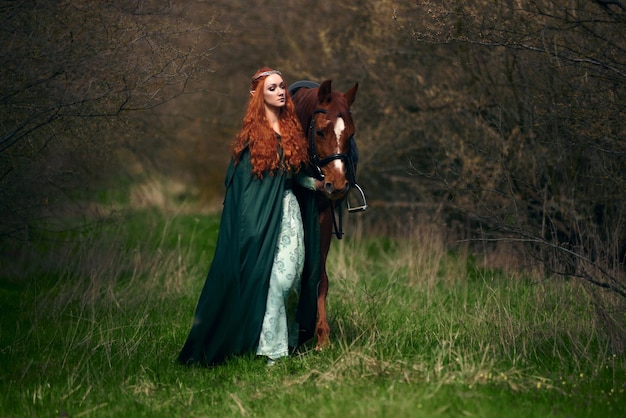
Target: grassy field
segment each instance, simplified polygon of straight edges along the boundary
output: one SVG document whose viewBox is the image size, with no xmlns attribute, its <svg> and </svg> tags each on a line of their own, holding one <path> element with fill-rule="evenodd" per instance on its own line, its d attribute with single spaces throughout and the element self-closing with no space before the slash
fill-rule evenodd
<svg viewBox="0 0 626 418">
<path fill-rule="evenodd" d="M 618 417 L 626 408 L 626 367 L 624 357 L 613 354 L 584 291 L 576 282 L 529 277 L 481 269 L 472 256 L 446 251 L 437 236 L 426 228 L 412 227 L 405 237 L 393 239 L 357 232 L 333 244 L 329 265 L 331 280 L 329 307 L 333 347 L 319 353 L 306 346 L 298 354 L 271 367 L 253 358 L 238 358 L 213 369 L 181 367 L 173 362 L 187 334 L 194 309 L 213 251 L 219 220 L 216 215 L 184 214 L 165 215 L 156 211 L 146 210 L 120 215 L 117 221 L 63 237 L 64 245 L 50 241 L 20 250 L 4 248 L 0 276 L 1 321 L 0 326 L 0 417 L 175 417 L 289 417 L 430 417 L 434 416 L 519 417 Z"/>
</svg>

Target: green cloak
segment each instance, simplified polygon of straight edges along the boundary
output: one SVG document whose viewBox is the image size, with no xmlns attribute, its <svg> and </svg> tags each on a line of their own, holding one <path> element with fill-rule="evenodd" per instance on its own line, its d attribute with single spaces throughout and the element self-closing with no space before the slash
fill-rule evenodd
<svg viewBox="0 0 626 418">
<path fill-rule="evenodd" d="M 197 305 L 191 330 L 178 358 L 178 362 L 189 365 L 193 364 L 210 365 L 222 362 L 230 356 L 256 352 L 265 312 L 270 277 L 282 214 L 282 201 L 287 175 L 283 172 L 267 175 L 260 179 L 253 175 L 249 152 L 245 149 L 238 164 L 230 163 L 225 179 L 226 193 L 215 254 Z M 315 192 L 299 187 L 294 183 L 293 188 L 300 203 L 305 236 L 305 261 L 297 317 L 300 328 L 300 344 L 304 343 L 314 335 L 317 312 L 317 293 L 320 271 L 320 250 L 318 212 L 315 203 Z"/>
</svg>

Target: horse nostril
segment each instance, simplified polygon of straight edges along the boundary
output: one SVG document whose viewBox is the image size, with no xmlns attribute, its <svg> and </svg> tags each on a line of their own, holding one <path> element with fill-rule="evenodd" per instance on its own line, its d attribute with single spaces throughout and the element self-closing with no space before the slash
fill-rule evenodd
<svg viewBox="0 0 626 418">
<path fill-rule="evenodd" d="M 325 189 L 327 194 L 332 194 L 334 190 L 333 186 L 331 182 L 326 182 L 325 185 Z"/>
</svg>

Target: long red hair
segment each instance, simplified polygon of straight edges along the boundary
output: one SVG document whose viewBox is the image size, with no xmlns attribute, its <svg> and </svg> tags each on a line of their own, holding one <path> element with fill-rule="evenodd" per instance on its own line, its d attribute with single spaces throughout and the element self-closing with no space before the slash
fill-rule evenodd
<svg viewBox="0 0 626 418">
<path fill-rule="evenodd" d="M 281 107 L 279 115 L 280 133 L 280 144 L 265 115 L 265 106 L 263 92 L 266 76 L 258 77 L 261 73 L 274 70 L 264 66 L 253 75 L 249 91 L 258 91 L 258 94 L 251 94 L 246 113 L 243 119 L 242 128 L 235 140 L 231 145 L 231 150 L 234 160 L 238 162 L 244 149 L 249 147 L 252 166 L 252 172 L 261 179 L 266 171 L 273 174 L 277 169 L 298 171 L 308 160 L 308 147 L 299 122 L 296 116 L 294 103 L 289 94 L 285 94 L 286 98 L 285 106 Z M 279 152 L 279 147 L 282 148 L 282 158 Z"/>
</svg>

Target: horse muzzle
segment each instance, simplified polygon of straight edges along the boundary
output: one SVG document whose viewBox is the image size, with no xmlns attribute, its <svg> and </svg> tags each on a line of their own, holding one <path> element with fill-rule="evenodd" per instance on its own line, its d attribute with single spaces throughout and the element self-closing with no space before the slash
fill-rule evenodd
<svg viewBox="0 0 626 418">
<path fill-rule="evenodd" d="M 344 182 L 339 182 L 325 181 L 324 186 L 324 192 L 327 198 L 331 200 L 338 200 L 343 198 L 349 190 L 350 186 L 347 180 L 342 181 Z"/>
</svg>

